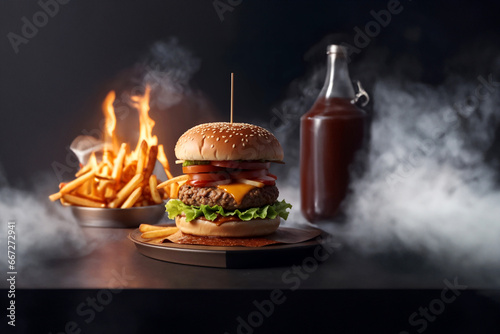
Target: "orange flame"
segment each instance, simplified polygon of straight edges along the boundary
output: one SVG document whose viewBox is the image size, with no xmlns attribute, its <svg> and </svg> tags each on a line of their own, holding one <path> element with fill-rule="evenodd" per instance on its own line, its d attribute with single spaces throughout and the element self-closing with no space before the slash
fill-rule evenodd
<svg viewBox="0 0 500 334">
<path fill-rule="evenodd" d="M 147 143 L 149 147 L 157 145 L 158 141 L 157 137 L 154 135 L 152 135 L 152 130 L 155 124 L 155 121 L 149 117 L 149 112 L 150 108 L 149 103 L 151 90 L 149 85 L 147 85 L 143 96 L 132 96 L 131 98 L 133 102 L 139 113 L 139 122 L 140 126 L 139 131 L 139 137 L 136 148 L 133 152 L 134 157 L 137 158 L 140 148 L 140 146 L 143 140 Z"/>
<path fill-rule="evenodd" d="M 167 177 L 171 178 L 172 176 L 169 170 L 169 164 L 163 149 L 163 145 L 159 145 L 157 136 L 152 134 L 155 125 L 155 121 L 149 117 L 151 88 L 148 84 L 145 89 L 144 95 L 140 96 L 132 96 L 131 98 L 133 105 L 137 110 L 139 114 L 139 136 L 136 147 L 133 151 L 129 152 L 128 149 L 120 154 L 121 149 L 115 133 L 117 122 L 113 105 L 116 95 L 114 91 L 110 91 L 102 104 L 102 108 L 105 119 L 104 130 L 104 149 L 102 162 L 98 163 L 94 152 L 86 166 L 86 170 L 92 170 L 103 176 L 110 173 L 109 170 L 114 170 L 113 165 L 118 162 L 112 159 L 119 159 L 124 166 L 129 166 L 128 170 L 130 171 L 129 176 L 134 174 L 129 170 L 132 165 L 134 169 L 138 164 L 138 160 L 140 156 L 141 144 L 144 141 L 147 145 L 148 150 L 153 146 L 158 145 L 158 154 L 157 158 L 167 173 Z M 104 165 L 108 165 L 109 169 L 103 171 Z M 141 161 L 142 165 L 146 161 Z"/>
<path fill-rule="evenodd" d="M 105 149 L 113 151 L 111 152 L 116 152 L 117 148 L 117 141 L 115 135 L 116 122 L 116 118 L 114 109 L 113 104 L 116 95 L 114 91 L 110 91 L 106 97 L 102 105 L 103 112 L 105 117 L 105 124 L 104 141 Z"/>
</svg>

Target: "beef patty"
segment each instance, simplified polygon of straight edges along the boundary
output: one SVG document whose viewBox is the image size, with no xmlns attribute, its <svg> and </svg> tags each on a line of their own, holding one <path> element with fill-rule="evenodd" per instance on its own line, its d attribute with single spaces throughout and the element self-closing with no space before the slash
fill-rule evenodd
<svg viewBox="0 0 500 334">
<path fill-rule="evenodd" d="M 220 205 L 226 210 L 245 209 L 255 207 L 259 207 L 275 203 L 279 195 L 279 189 L 275 186 L 265 186 L 261 188 L 254 188 L 249 191 L 242 200 L 240 204 L 237 204 L 233 197 L 228 193 L 223 190 L 216 187 L 196 187 L 185 184 L 179 188 L 178 198 L 184 203 L 188 205 L 200 206 L 201 205 L 210 205 L 208 206 Z"/>
</svg>

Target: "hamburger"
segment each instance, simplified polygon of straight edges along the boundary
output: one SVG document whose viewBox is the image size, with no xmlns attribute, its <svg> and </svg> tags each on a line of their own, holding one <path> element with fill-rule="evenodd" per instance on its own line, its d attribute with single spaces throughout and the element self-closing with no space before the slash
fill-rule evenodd
<svg viewBox="0 0 500 334">
<path fill-rule="evenodd" d="M 166 208 L 169 218 L 175 220 L 177 226 L 183 233 L 209 237 L 255 237 L 271 234 L 278 228 L 281 218 L 286 219 L 291 205 L 284 201 L 278 201 L 279 192 L 276 183 L 277 177 L 269 172 L 271 163 L 283 163 L 283 149 L 274 135 L 262 127 L 244 123 L 215 122 L 198 125 L 186 131 L 179 139 L 175 147 L 175 153 L 178 163 L 182 163 L 183 172 L 186 176 L 179 184 L 177 198 L 167 201 Z"/>
</svg>

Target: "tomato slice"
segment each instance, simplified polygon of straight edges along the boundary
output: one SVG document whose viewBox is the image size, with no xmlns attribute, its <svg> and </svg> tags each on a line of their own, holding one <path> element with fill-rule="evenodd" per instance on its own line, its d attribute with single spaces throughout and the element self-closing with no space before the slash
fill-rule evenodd
<svg viewBox="0 0 500 334">
<path fill-rule="evenodd" d="M 212 184 L 221 182 L 225 181 L 229 183 L 231 180 L 229 174 L 225 172 L 219 172 L 215 173 L 206 173 L 188 174 L 188 179 L 187 184 L 194 186 L 204 187 Z"/>
<path fill-rule="evenodd" d="M 240 161 L 211 161 L 211 164 L 214 166 L 229 168 L 234 169 L 269 169 L 270 167 L 270 162 L 266 162 Z"/>
<path fill-rule="evenodd" d="M 238 171 L 230 172 L 230 177 L 233 179 L 255 179 L 267 175 L 267 170 L 265 169 L 258 169 L 254 170 L 250 170 Z"/>
<path fill-rule="evenodd" d="M 188 180 L 197 181 L 201 181 L 212 182 L 230 179 L 230 177 L 228 173 L 224 172 L 218 172 L 216 173 L 206 173 L 188 174 Z"/>
<path fill-rule="evenodd" d="M 198 170 L 213 170 L 209 168 L 214 168 L 220 170 L 226 170 L 226 168 L 216 166 L 202 165 L 194 165 L 192 166 L 183 167 L 183 171 L 188 175 L 188 179 L 187 184 L 192 186 L 203 187 L 215 186 L 223 183 L 238 182 L 234 180 L 243 179 L 257 181 L 265 184 L 266 185 L 275 185 L 276 176 L 269 173 L 267 169 L 258 169 L 236 170 L 228 172 L 221 171 L 213 172 L 194 172 Z M 192 167 L 196 168 L 188 169 Z M 201 169 L 197 167 L 203 167 Z"/>
<path fill-rule="evenodd" d="M 265 175 L 259 178 L 259 179 L 263 180 L 274 181 L 277 179 L 272 177 L 273 176 L 267 175 Z"/>
<path fill-rule="evenodd" d="M 276 180 L 277 178 L 277 176 L 273 174 L 269 173 L 267 173 L 267 177 L 268 176 Z"/>
<path fill-rule="evenodd" d="M 206 181 L 199 181 L 189 180 L 184 184 L 197 187 L 203 187 L 210 182 Z"/>
<path fill-rule="evenodd" d="M 223 171 L 224 169 L 225 168 L 215 166 L 208 164 L 204 165 L 194 165 L 182 167 L 183 173 L 187 174 L 198 173 L 205 173 Z"/>
</svg>

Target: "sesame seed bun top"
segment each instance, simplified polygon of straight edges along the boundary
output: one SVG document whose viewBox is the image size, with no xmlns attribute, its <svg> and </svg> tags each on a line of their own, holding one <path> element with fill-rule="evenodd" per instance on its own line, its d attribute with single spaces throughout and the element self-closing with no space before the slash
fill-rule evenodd
<svg viewBox="0 0 500 334">
<path fill-rule="evenodd" d="M 179 139 L 175 147 L 175 154 L 177 159 L 186 160 L 208 160 L 212 161 L 233 160 L 267 160 L 282 161 L 284 156 L 282 147 L 274 135 L 266 129 L 255 125 L 244 123 L 214 122 L 216 123 L 204 123 L 187 130 Z"/>
</svg>

